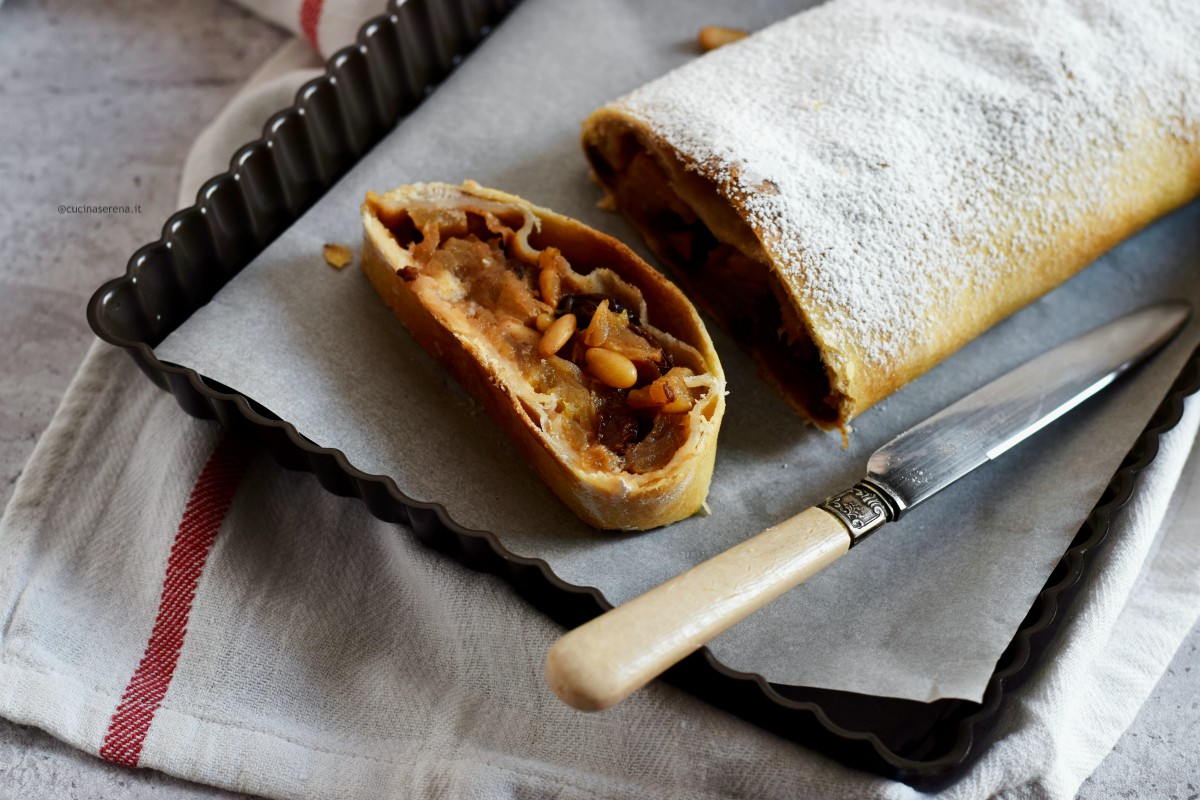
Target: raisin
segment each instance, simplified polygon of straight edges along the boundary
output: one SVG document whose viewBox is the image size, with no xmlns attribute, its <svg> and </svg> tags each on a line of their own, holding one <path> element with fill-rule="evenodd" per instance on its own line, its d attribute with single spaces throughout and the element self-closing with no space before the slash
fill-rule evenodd
<svg viewBox="0 0 1200 800">
<path fill-rule="evenodd" d="M 625 306 L 613 297 L 596 293 L 598 294 L 567 294 L 562 297 L 556 309 L 557 314 L 562 315 L 568 313 L 572 313 L 576 315 L 580 329 L 584 329 L 590 324 L 591 319 L 601 302 L 608 300 L 609 304 L 608 309 L 616 314 L 627 312 L 630 323 L 636 325 L 639 321 L 636 312 Z"/>
<path fill-rule="evenodd" d="M 630 446 L 640 439 L 639 421 L 626 404 L 623 393 L 611 392 L 606 395 L 599 411 L 598 420 L 598 442 L 618 455 L 623 455 Z"/>
<path fill-rule="evenodd" d="M 703 222 L 697 221 L 692 227 L 692 232 L 694 236 L 692 248 L 685 268 L 691 272 L 700 272 L 706 267 L 708 257 L 719 243 L 709 228 Z"/>
</svg>

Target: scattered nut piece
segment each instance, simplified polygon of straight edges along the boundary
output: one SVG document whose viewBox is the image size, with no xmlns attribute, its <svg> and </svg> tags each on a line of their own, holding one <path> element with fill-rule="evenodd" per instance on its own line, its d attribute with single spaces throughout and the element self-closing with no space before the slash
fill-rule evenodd
<svg viewBox="0 0 1200 800">
<path fill-rule="evenodd" d="M 544 332 L 554 323 L 555 319 L 554 315 L 549 312 L 541 312 L 535 319 L 535 328 L 540 332 Z"/>
<path fill-rule="evenodd" d="M 697 39 L 698 44 L 702 51 L 708 52 L 747 37 L 749 33 L 744 30 L 717 26 L 706 26 L 700 30 Z"/>
<path fill-rule="evenodd" d="M 344 245 L 331 243 L 325 243 L 323 250 L 324 259 L 328 264 L 336 269 L 341 270 L 353 260 L 353 254 L 350 248 Z"/>
</svg>

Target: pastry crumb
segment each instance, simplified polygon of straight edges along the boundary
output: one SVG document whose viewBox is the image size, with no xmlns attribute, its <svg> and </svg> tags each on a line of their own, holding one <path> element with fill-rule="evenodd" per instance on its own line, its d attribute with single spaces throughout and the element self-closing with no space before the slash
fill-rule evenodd
<svg viewBox="0 0 1200 800">
<path fill-rule="evenodd" d="M 702 51 L 709 52 L 747 37 L 750 33 L 741 29 L 716 26 L 706 26 L 699 31 L 697 38 L 698 45 Z"/>
<path fill-rule="evenodd" d="M 350 248 L 344 245 L 331 243 L 326 243 L 323 249 L 323 253 L 326 263 L 338 270 L 340 270 L 347 266 L 353 259 L 353 254 Z"/>
</svg>

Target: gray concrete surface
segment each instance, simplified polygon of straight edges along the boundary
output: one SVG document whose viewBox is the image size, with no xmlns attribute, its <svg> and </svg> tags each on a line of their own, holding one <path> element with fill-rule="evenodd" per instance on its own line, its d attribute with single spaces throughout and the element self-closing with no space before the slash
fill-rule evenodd
<svg viewBox="0 0 1200 800">
<path fill-rule="evenodd" d="M 101 281 L 119 273 L 135 248 L 154 239 L 174 205 L 180 167 L 193 137 L 252 71 L 285 40 L 282 33 L 223 0 L 194 0 L 184 3 L 133 0 L 99 3 L 82 0 L 6 0 L 0 8 L 0 249 L 0 480 L 0 506 L 7 502 L 15 482 L 92 338 L 83 316 L 86 300 Z M 1200 626 L 1194 629 L 1137 720 L 1081 791 L 1081 798 L 1172 798 L 1196 800 L 1200 787 Z M 178 800 L 237 796 L 151 771 L 115 767 L 67 746 L 41 731 L 0 720 L 0 798 L 101 798 Z M 140 204 L 139 214 L 59 214 L 59 204 Z"/>
<path fill-rule="evenodd" d="M 162 223 L 174 210 L 182 162 L 195 136 L 245 80 L 286 38 L 285 34 L 225 0 L 89 2 L 85 0 L 6 0 L 0 10 L 0 343 L 0 507 L 8 501 L 14 484 L 92 339 L 84 317 L 85 301 L 103 280 L 121 273 L 129 256 L 139 246 L 157 238 Z M 63 744 L 42 731 L 0 720 L 0 799 L 105 798 L 128 800 L 235 797 L 152 771 L 120 768 Z M 59 204 L 140 205 L 140 214 L 59 214 Z"/>
<path fill-rule="evenodd" d="M 1079 800 L 1108 800 L 1118 798 L 1138 798 L 1142 800 L 1197 800 L 1200 796 L 1200 624 L 1196 624 L 1133 723 L 1078 793 Z"/>
</svg>

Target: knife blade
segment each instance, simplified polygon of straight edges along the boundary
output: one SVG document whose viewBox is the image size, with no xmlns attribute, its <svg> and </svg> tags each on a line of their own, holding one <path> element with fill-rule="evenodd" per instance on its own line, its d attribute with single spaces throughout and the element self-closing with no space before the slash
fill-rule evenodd
<svg viewBox="0 0 1200 800">
<path fill-rule="evenodd" d="M 1122 374 L 1163 346 L 1190 317 L 1189 305 L 1171 300 L 1143 308 L 1056 347 L 982 387 L 882 446 L 868 460 L 866 475 L 853 486 L 561 636 L 547 655 L 545 674 L 548 685 L 565 703 L 587 712 L 611 707 L 732 625 L 833 562 L 876 531 L 978 467 L 998 457 L 1114 382 Z"/>
</svg>

